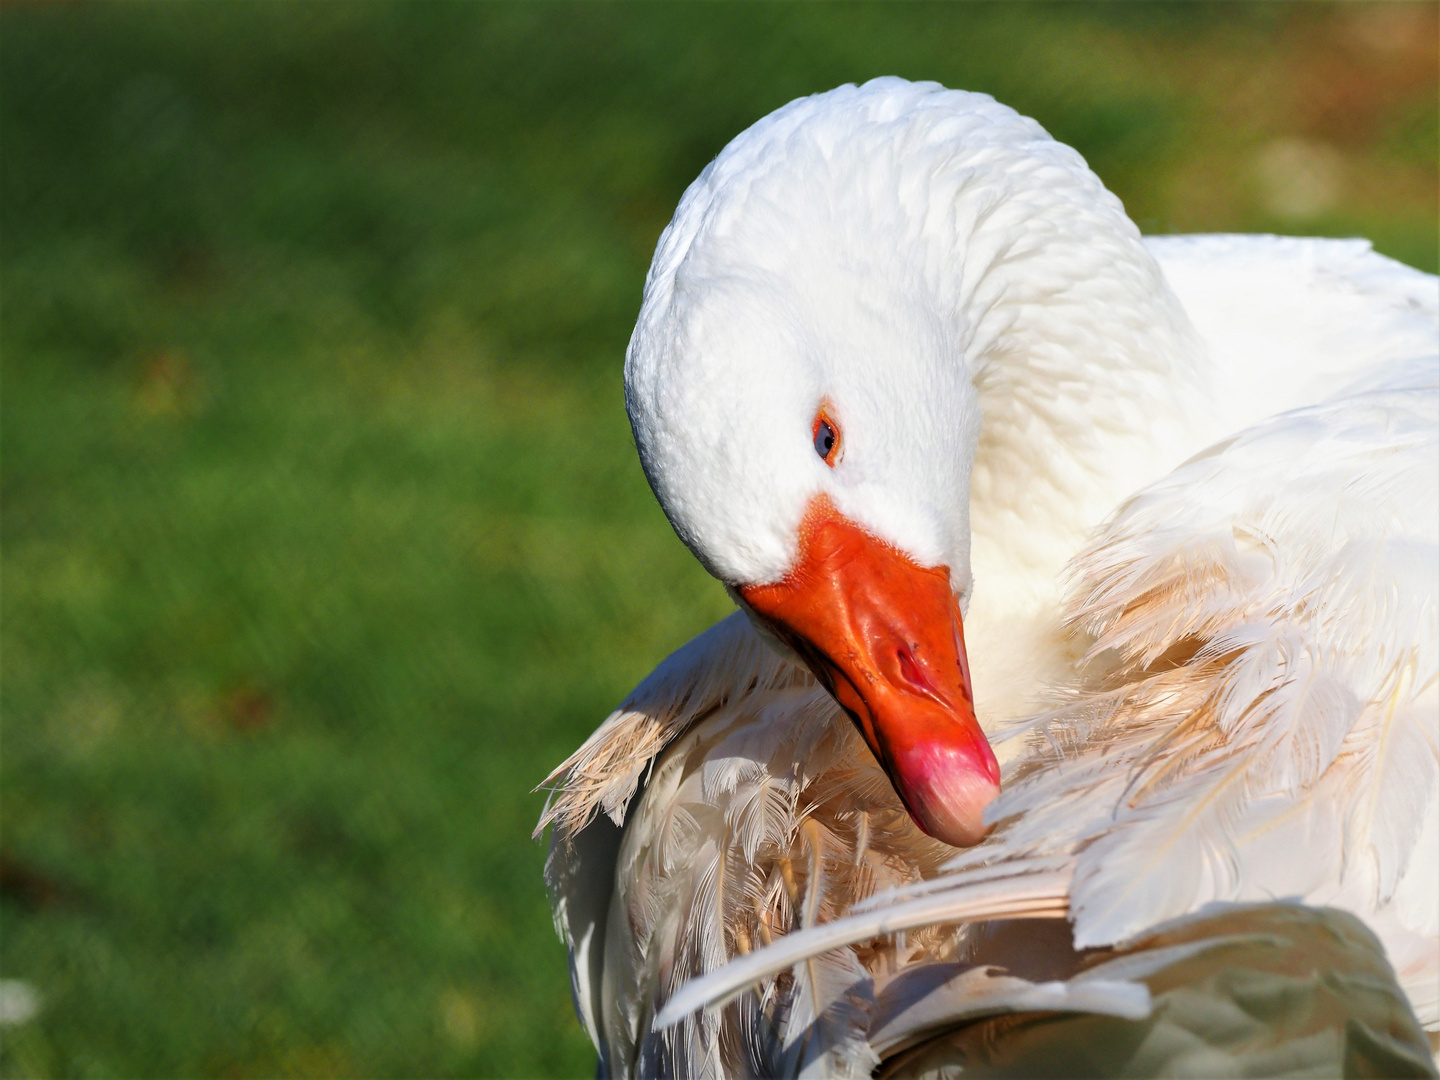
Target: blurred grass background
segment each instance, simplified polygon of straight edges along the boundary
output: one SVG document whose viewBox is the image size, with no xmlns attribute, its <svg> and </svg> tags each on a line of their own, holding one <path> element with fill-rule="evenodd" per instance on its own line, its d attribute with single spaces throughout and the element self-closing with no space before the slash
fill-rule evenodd
<svg viewBox="0 0 1440 1080">
<path fill-rule="evenodd" d="M 570 1010 L 564 952 L 552 934 L 531 827 L 543 800 L 529 790 L 658 659 L 730 607 L 670 533 L 634 461 L 620 393 L 620 364 L 652 246 L 685 185 L 734 133 L 791 97 L 888 72 L 991 92 L 1079 148 L 1148 232 L 1256 230 L 1371 236 L 1383 252 L 1433 271 L 1437 261 L 1437 33 L 1435 5 L 613 5 L 229 3 L 11 6 L 0 9 L 0 362 L 3 366 L 3 540 L 0 974 L 38 993 L 38 1014 L 0 1028 L 0 1070 L 22 1077 L 589 1075 L 594 1057 Z"/>
</svg>

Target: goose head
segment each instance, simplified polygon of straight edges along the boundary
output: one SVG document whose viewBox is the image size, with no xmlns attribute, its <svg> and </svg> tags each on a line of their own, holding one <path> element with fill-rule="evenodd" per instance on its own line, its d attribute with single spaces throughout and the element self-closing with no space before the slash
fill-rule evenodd
<svg viewBox="0 0 1440 1080">
<path fill-rule="evenodd" d="M 955 846 L 977 843 L 986 832 L 982 812 L 999 791 L 1000 767 L 975 713 L 963 620 L 971 592 L 971 485 L 981 431 L 983 373 L 1035 334 L 1025 303 L 1037 259 L 1094 247 L 1093 238 L 1063 212 L 1072 203 L 1138 248 L 1138 234 L 1077 155 L 1025 118 L 983 96 L 889 78 L 793 102 L 740 135 L 691 185 L 658 245 L 626 361 L 626 404 L 645 474 L 678 536 L 769 636 L 805 664 L 853 720 L 919 827 Z"/>
</svg>

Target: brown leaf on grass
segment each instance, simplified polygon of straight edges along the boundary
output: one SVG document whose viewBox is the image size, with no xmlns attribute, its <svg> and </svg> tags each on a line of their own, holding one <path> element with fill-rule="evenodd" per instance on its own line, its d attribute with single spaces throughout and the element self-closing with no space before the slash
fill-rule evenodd
<svg viewBox="0 0 1440 1080">
<path fill-rule="evenodd" d="M 55 879 L 39 871 L 6 852 L 0 852 L 0 895 L 32 910 L 39 910 L 53 907 L 69 898 L 72 892 Z"/>
<path fill-rule="evenodd" d="M 191 356 L 183 350 L 170 349 L 157 352 L 142 363 L 135 398 L 138 409 L 148 416 L 154 417 L 186 415 L 194 411 L 201 399 L 202 383 Z"/>
<path fill-rule="evenodd" d="M 220 709 L 220 720 L 228 726 L 240 732 L 253 732 L 267 727 L 274 718 L 276 703 L 272 695 L 252 685 L 242 685 L 233 689 L 223 698 Z"/>
</svg>

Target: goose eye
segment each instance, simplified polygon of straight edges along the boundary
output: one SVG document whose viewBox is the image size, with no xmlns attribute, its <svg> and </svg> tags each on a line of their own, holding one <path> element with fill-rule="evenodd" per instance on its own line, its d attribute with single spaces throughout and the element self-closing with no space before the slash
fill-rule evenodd
<svg viewBox="0 0 1440 1080">
<path fill-rule="evenodd" d="M 813 443 L 816 453 L 829 465 L 833 467 L 838 459 L 839 445 L 839 434 L 832 422 L 822 414 L 816 418 L 813 435 Z"/>
</svg>

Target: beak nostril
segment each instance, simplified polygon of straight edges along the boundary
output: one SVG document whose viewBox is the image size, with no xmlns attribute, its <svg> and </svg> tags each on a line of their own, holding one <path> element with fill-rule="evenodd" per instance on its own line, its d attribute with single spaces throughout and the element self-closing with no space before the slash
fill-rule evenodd
<svg viewBox="0 0 1440 1080">
<path fill-rule="evenodd" d="M 931 696 L 935 696 L 937 691 L 930 679 L 929 680 L 909 649 L 901 647 L 896 652 L 901 678 L 914 689 Z"/>
</svg>

